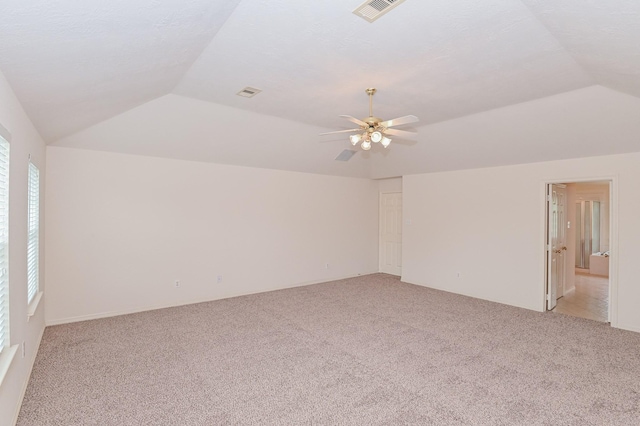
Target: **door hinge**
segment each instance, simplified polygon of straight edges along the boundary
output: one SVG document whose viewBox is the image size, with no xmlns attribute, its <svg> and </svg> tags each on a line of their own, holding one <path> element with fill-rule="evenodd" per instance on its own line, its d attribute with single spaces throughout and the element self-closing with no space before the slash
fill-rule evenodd
<svg viewBox="0 0 640 426">
<path fill-rule="evenodd" d="M 547 293 L 546 297 L 546 301 L 550 301 L 551 298 L 549 293 L 548 295 Z"/>
<path fill-rule="evenodd" d="M 549 193 L 547 196 L 547 201 L 551 202 L 552 201 L 552 197 Z"/>
</svg>

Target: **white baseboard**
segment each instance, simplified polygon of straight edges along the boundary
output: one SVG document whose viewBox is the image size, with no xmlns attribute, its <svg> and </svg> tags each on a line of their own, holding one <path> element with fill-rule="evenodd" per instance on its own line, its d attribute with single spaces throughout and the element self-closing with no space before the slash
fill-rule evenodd
<svg viewBox="0 0 640 426">
<path fill-rule="evenodd" d="M 456 294 L 477 299 L 497 303 L 504 305 L 525 309 L 538 312 L 545 312 L 537 308 L 533 308 L 529 306 L 525 306 L 511 301 L 505 300 L 499 300 L 480 296 L 468 293 L 464 293 L 453 291 L 449 289 L 441 287 L 408 281 L 403 278 L 402 277 L 401 281 L 406 283 L 420 286 L 449 293 Z"/>
<path fill-rule="evenodd" d="M 148 309 L 137 310 L 118 312 L 116 311 L 99 313 L 80 316 L 71 317 L 67 317 L 59 319 L 47 320 L 46 322 L 46 326 L 52 326 L 71 323 L 86 321 L 91 320 L 111 317 L 121 315 L 139 312 L 145 310 L 161 309 L 159 308 L 152 308 Z"/>
<path fill-rule="evenodd" d="M 618 324 L 617 328 L 624 330 L 633 332 L 640 333 L 640 328 L 635 326 L 624 325 L 622 324 Z"/>
<path fill-rule="evenodd" d="M 223 297 L 218 297 L 210 299 L 200 299 L 172 304 L 153 305 L 140 308 L 136 308 L 127 310 L 113 311 L 91 314 L 87 315 L 54 319 L 46 321 L 46 326 L 51 326 L 98 319 L 131 314 L 155 310 L 201 303 L 261 293 L 311 285 L 327 282 L 351 278 L 379 273 L 378 271 L 372 271 L 353 275 L 334 277 L 317 280 L 302 282 L 289 285 L 280 286 L 252 292 L 247 292 L 235 294 Z"/>
<path fill-rule="evenodd" d="M 17 405 L 12 424 L 14 426 L 17 424 L 18 418 L 22 404 L 30 379 L 35 362 L 39 349 L 44 332 L 46 327 L 43 326 L 40 334 L 37 340 L 37 344 L 30 361 L 28 374 L 23 384 L 19 399 L 19 403 Z"/>
</svg>

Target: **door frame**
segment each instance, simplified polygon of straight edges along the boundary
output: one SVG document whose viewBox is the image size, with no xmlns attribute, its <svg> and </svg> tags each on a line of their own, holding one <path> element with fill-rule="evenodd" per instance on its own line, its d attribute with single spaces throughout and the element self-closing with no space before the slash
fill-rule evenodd
<svg viewBox="0 0 640 426">
<path fill-rule="evenodd" d="M 382 268 L 381 260 L 382 258 L 383 248 L 382 239 L 383 241 L 382 230 L 382 219 L 383 221 L 382 213 L 382 209 L 383 205 L 382 203 L 383 195 L 388 194 L 403 194 L 403 190 L 388 190 L 386 191 L 379 191 L 378 210 L 378 245 L 379 249 L 378 254 L 378 271 L 381 272 Z M 403 221 L 401 224 L 403 235 L 404 233 L 404 215 L 403 216 Z M 402 212 L 404 213 L 404 195 L 402 198 Z M 402 239 L 404 243 L 404 234 Z M 404 251 L 401 252 L 404 253 Z"/>
<path fill-rule="evenodd" d="M 540 193 L 542 216 L 540 247 L 543 254 L 539 270 L 542 271 L 541 290 L 542 295 L 540 305 L 542 313 L 547 311 L 547 303 L 546 299 L 548 287 L 547 260 L 547 240 L 549 223 L 548 222 L 548 208 L 547 193 L 549 185 L 556 184 L 582 183 L 598 181 L 609 181 L 609 225 L 610 229 L 609 240 L 610 255 L 609 260 L 609 296 L 608 319 L 611 326 L 618 328 L 618 267 L 619 261 L 618 238 L 618 175 L 608 175 L 606 176 L 597 176 L 578 178 L 574 178 L 552 179 L 543 181 L 540 186 Z"/>
</svg>

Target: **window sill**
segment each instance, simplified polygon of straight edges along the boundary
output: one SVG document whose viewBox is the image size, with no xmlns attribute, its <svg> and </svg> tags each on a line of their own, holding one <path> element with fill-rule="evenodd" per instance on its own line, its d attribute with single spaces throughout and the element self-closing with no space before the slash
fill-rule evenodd
<svg viewBox="0 0 640 426">
<path fill-rule="evenodd" d="M 0 386 L 1 386 L 18 349 L 18 344 L 13 346 L 4 348 L 0 354 Z"/>
<path fill-rule="evenodd" d="M 28 307 L 27 314 L 27 321 L 33 316 L 34 316 L 36 312 L 43 294 L 43 292 L 39 291 L 35 296 L 31 302 Z"/>
</svg>

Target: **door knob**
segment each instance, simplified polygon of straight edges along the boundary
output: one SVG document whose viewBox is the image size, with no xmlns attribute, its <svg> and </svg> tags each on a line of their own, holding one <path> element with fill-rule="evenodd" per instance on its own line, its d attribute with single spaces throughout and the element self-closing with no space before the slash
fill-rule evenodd
<svg viewBox="0 0 640 426">
<path fill-rule="evenodd" d="M 564 246 L 563 245 L 562 250 L 567 250 L 567 248 L 568 247 Z"/>
</svg>

